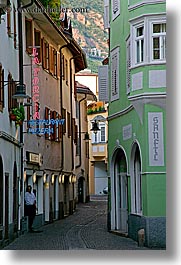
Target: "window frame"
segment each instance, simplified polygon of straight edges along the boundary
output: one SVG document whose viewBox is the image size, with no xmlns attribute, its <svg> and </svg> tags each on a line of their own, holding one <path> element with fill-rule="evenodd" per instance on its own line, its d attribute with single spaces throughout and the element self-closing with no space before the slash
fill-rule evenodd
<svg viewBox="0 0 181 265">
<path fill-rule="evenodd" d="M 165 64 L 166 62 L 166 58 L 164 59 L 153 59 L 152 52 L 153 54 L 152 35 L 152 25 L 155 24 L 161 24 L 165 23 L 166 25 L 166 16 L 164 15 L 157 15 L 153 16 L 149 15 L 150 16 L 141 17 L 134 19 L 130 21 L 131 27 L 131 33 L 130 37 L 131 45 L 131 69 L 141 66 L 145 65 L 154 64 Z M 144 27 L 144 46 L 143 44 L 144 49 L 143 62 L 141 62 L 137 63 L 136 58 L 137 53 L 136 50 L 136 41 L 135 43 L 136 35 L 136 29 L 141 26 L 142 24 Z M 166 39 L 166 35 L 165 33 L 165 37 Z"/>
<path fill-rule="evenodd" d="M 145 64 L 145 50 L 146 52 L 145 45 L 145 21 L 143 21 L 133 26 L 133 62 L 134 66 Z M 141 55 L 143 51 L 143 60 L 142 61 L 138 61 L 137 54 L 137 44 L 139 41 L 139 47 L 140 45 L 139 49 L 141 49 L 141 42 L 143 39 L 143 50 L 139 55 Z M 140 28 L 143 27 L 143 35 L 139 36 L 135 36 L 137 35 L 137 31 L 139 27 Z"/>
<path fill-rule="evenodd" d="M 164 17 L 163 19 L 163 17 L 159 19 L 158 18 L 153 19 L 149 19 L 148 22 L 149 25 L 148 26 L 149 28 L 148 29 L 150 38 L 149 40 L 151 44 L 150 51 L 149 49 L 150 62 L 154 63 L 158 63 L 162 62 L 166 63 L 166 30 L 165 32 L 157 33 L 153 33 L 153 25 L 158 24 L 167 24 L 166 22 L 166 18 Z M 165 57 L 158 59 L 154 59 L 153 56 L 153 38 L 157 36 L 158 37 L 160 38 L 158 39 L 165 37 Z"/>
<path fill-rule="evenodd" d="M 31 55 L 32 54 L 33 38 L 33 26 L 32 19 L 27 19 L 29 18 L 25 17 L 25 38 L 26 52 Z M 28 29 L 27 30 L 28 24 L 30 28 Z"/>
</svg>

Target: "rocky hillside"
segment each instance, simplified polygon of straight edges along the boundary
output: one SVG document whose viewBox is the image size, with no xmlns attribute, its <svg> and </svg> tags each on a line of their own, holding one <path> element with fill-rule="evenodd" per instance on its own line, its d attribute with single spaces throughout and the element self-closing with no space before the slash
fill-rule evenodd
<svg viewBox="0 0 181 265">
<path fill-rule="evenodd" d="M 108 37 L 107 33 L 104 29 L 103 18 L 103 0 L 89 1 L 91 0 L 61 0 L 61 5 L 62 9 L 66 9 L 68 17 L 70 17 L 72 22 L 73 32 L 74 39 L 75 39 L 87 54 L 88 68 L 92 70 L 92 72 L 97 72 L 97 66 L 101 64 L 101 62 L 107 55 L 108 50 L 107 41 Z M 43 4 L 55 7 L 60 5 L 60 0 L 41 0 Z M 59 14 L 52 14 L 53 19 L 59 24 Z"/>
</svg>

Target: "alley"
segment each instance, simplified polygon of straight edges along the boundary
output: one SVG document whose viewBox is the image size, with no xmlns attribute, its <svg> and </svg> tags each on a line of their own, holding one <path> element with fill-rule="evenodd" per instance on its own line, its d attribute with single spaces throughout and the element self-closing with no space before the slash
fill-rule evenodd
<svg viewBox="0 0 181 265">
<path fill-rule="evenodd" d="M 107 196 L 94 196 L 89 203 L 83 204 L 78 204 L 74 213 L 74 214 L 62 220 L 56 221 L 41 228 L 42 232 L 40 233 L 26 233 L 18 238 L 13 242 L 4 248 L 7 250 L 85 250 L 89 249 L 100 250 L 136 250 L 147 249 L 138 247 L 137 242 L 130 239 L 115 235 L 111 233 L 107 232 Z"/>
</svg>

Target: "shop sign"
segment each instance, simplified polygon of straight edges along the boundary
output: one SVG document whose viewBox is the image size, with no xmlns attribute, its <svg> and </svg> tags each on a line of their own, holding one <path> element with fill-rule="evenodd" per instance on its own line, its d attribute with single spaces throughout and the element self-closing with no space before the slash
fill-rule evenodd
<svg viewBox="0 0 181 265">
<path fill-rule="evenodd" d="M 32 92 L 33 110 L 33 119 L 40 119 L 39 104 L 40 99 L 38 98 L 40 97 L 39 84 L 40 80 L 39 79 L 39 74 L 40 68 L 36 66 L 40 63 L 38 57 L 37 47 L 33 47 L 32 60 Z"/>
<path fill-rule="evenodd" d="M 164 151 L 163 132 L 163 113 L 159 112 L 151 112 L 149 113 L 148 114 L 148 127 L 149 147 L 149 165 L 152 166 L 164 166 Z"/>
<path fill-rule="evenodd" d="M 30 152 L 26 152 L 27 159 L 27 163 L 29 163 L 41 165 L 41 154 L 34 153 Z"/>
<path fill-rule="evenodd" d="M 58 125 L 64 125 L 65 119 L 57 119 L 45 120 L 41 119 L 39 120 L 29 120 L 28 123 L 29 128 L 28 129 L 28 133 L 35 134 L 53 134 L 54 132 L 54 126 L 55 124 L 57 128 Z M 45 127 L 45 126 L 49 126 L 50 127 Z"/>
</svg>

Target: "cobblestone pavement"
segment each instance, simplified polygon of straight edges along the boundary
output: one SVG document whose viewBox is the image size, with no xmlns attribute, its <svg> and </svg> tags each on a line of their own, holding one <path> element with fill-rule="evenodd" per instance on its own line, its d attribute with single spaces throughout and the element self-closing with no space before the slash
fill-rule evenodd
<svg viewBox="0 0 181 265">
<path fill-rule="evenodd" d="M 42 233 L 26 233 L 13 241 L 13 242 L 4 248 L 8 250 L 86 250 L 90 249 L 99 250 L 137 250 L 148 249 L 146 248 L 140 248 L 136 242 L 128 238 L 123 237 L 107 232 L 107 205 L 106 196 L 94 196 L 89 203 L 83 204 L 78 204 L 74 213 L 74 214 L 64 219 L 56 221 L 54 223 L 46 225 L 41 228 Z"/>
</svg>

